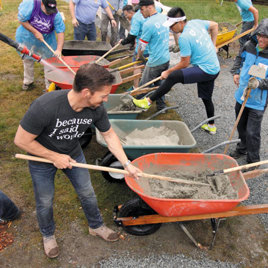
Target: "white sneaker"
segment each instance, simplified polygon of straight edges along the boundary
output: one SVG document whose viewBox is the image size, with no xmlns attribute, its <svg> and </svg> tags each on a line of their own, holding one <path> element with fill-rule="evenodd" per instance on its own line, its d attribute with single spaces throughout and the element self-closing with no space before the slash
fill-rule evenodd
<svg viewBox="0 0 268 268">
<path fill-rule="evenodd" d="M 116 232 L 109 228 L 104 225 L 102 225 L 102 226 L 96 229 L 93 229 L 89 227 L 89 233 L 94 236 L 99 236 L 105 240 L 111 242 L 117 241 L 119 239 L 119 235 Z"/>
<path fill-rule="evenodd" d="M 47 257 L 52 258 L 56 258 L 59 254 L 59 250 L 54 234 L 53 236 L 45 237 L 43 237 L 44 250 Z"/>
</svg>

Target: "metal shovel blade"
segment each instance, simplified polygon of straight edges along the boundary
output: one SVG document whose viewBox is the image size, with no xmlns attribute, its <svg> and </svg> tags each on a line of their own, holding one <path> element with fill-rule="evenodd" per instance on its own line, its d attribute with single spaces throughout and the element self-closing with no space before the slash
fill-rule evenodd
<svg viewBox="0 0 268 268">
<path fill-rule="evenodd" d="M 248 74 L 262 79 L 265 79 L 266 73 L 266 69 L 263 67 L 255 65 L 252 65 L 249 70 Z"/>
</svg>

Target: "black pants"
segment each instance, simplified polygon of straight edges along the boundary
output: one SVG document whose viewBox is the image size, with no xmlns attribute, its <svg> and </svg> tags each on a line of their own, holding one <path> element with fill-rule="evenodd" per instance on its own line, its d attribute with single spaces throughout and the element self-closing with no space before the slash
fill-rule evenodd
<svg viewBox="0 0 268 268">
<path fill-rule="evenodd" d="M 237 146 L 237 151 L 244 153 L 247 153 L 247 162 L 251 163 L 260 161 L 259 150 L 260 152 L 261 136 L 260 137 L 261 130 L 261 126 L 263 115 L 265 110 L 257 110 L 245 107 L 239 122 L 237 128 L 239 134 L 239 138 L 241 141 Z M 237 117 L 241 108 L 241 103 L 240 105 L 237 101 L 235 107 L 236 117 Z"/>
<path fill-rule="evenodd" d="M 150 96 L 150 100 L 154 101 L 162 96 L 171 90 L 172 86 L 178 83 L 187 84 L 197 83 L 198 97 L 202 99 L 206 109 L 207 117 L 209 118 L 214 116 L 214 106 L 212 100 L 212 96 L 214 88 L 214 82 L 217 77 L 219 73 L 212 75 L 206 73 L 197 66 L 193 66 L 195 67 L 190 67 L 172 72 L 156 91 Z M 214 119 L 208 122 L 213 125 Z"/>
<path fill-rule="evenodd" d="M 13 220 L 19 217 L 20 212 L 18 208 L 9 197 L 5 195 L 1 190 L 0 193 L 0 219 L 8 221 L 11 220 Z"/>
</svg>

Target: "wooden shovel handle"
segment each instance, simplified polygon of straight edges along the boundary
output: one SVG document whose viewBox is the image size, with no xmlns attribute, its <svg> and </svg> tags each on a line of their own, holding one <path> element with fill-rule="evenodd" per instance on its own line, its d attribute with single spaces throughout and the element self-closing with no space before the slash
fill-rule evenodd
<svg viewBox="0 0 268 268">
<path fill-rule="evenodd" d="M 71 70 L 71 67 L 60 57 L 57 58 L 72 72 L 75 76 L 76 74 L 72 68 Z M 49 49 L 53 54 L 54 56 L 55 54 L 55 52 L 49 44 L 44 40 L 43 41 L 43 42 Z"/>
<path fill-rule="evenodd" d="M 264 164 L 268 164 L 268 160 L 264 160 L 262 161 L 261 161 L 249 164 L 236 167 L 225 169 L 223 171 L 224 174 L 232 172 L 241 170 L 246 169 L 253 167 L 259 166 Z"/>
<path fill-rule="evenodd" d="M 131 175 L 125 170 L 119 169 L 101 166 L 87 164 L 81 163 L 74 163 L 70 162 L 71 165 L 75 167 L 90 169 L 94 170 L 105 171 L 109 172 L 118 173 L 126 175 Z M 138 176 L 143 177 L 161 180 L 169 181 L 179 183 L 189 184 L 204 185 L 209 185 L 207 184 L 197 182 L 173 178 L 162 176 L 144 173 L 143 172 L 138 174 Z M 21 159 L 33 161 L 48 163 L 52 164 L 54 163 L 50 160 L 43 158 L 28 155 L 20 154 L 16 154 L 15 157 Z"/>
<path fill-rule="evenodd" d="M 105 54 L 95 61 L 96 65 L 98 63 L 103 59 L 114 50 L 122 43 L 120 42 L 118 43 L 107 52 Z"/>
<path fill-rule="evenodd" d="M 161 78 L 161 76 L 158 77 L 148 82 L 137 88 L 132 91 L 132 93 L 138 91 L 143 88 L 144 88 L 149 85 L 160 80 Z"/>
</svg>

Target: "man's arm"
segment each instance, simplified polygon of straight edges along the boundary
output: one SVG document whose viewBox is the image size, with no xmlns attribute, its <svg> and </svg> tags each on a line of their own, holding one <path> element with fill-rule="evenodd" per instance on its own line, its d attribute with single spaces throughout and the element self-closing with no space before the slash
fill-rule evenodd
<svg viewBox="0 0 268 268">
<path fill-rule="evenodd" d="M 258 22 L 259 16 L 258 11 L 255 7 L 251 6 L 248 10 L 253 14 L 254 18 L 254 28 L 257 28 L 258 24 Z"/>
<path fill-rule="evenodd" d="M 137 174 L 141 172 L 141 171 L 129 163 L 129 161 L 123 149 L 118 136 L 117 135 L 111 127 L 108 131 L 104 132 L 101 132 L 101 134 L 106 142 L 110 151 L 120 162 L 124 167 L 133 177 L 138 178 Z"/>
<path fill-rule="evenodd" d="M 35 140 L 37 136 L 37 135 L 32 134 L 27 131 L 23 129 L 21 125 L 19 125 L 18 129 L 15 136 L 14 142 L 18 147 L 27 152 L 34 155 L 42 157 L 48 159 L 52 161 L 55 167 L 59 169 L 72 168 L 72 167 L 69 162 L 76 162 L 69 155 L 61 154 L 58 153 L 50 150 L 41 145 L 40 143 Z"/>
<path fill-rule="evenodd" d="M 190 65 L 190 56 L 186 56 L 188 57 L 181 57 L 181 58 L 180 62 L 173 67 L 161 73 L 161 79 L 166 79 L 169 75 L 170 74 L 174 71 L 186 68 Z"/>
<path fill-rule="evenodd" d="M 58 38 L 57 44 L 57 48 L 55 52 L 55 56 L 61 57 L 59 56 L 61 56 L 62 48 L 63 50 L 64 40 L 64 33 L 62 32 L 63 33 L 59 33 L 57 34 Z"/>
<path fill-rule="evenodd" d="M 80 24 L 79 23 L 76 18 L 75 15 L 75 5 L 72 0 L 70 0 L 69 3 L 69 7 L 71 15 L 72 21 L 73 26 L 76 27 Z"/>
<path fill-rule="evenodd" d="M 44 41 L 44 38 L 42 34 L 31 25 L 28 21 L 24 22 L 20 21 L 20 23 L 21 25 L 32 33 L 33 33 L 36 38 L 42 42 Z"/>
<path fill-rule="evenodd" d="M 210 24 L 208 30 L 210 32 L 212 41 L 215 47 L 216 47 L 216 41 L 218 33 L 218 23 L 214 22 L 215 21 L 210 21 Z"/>
<path fill-rule="evenodd" d="M 108 6 L 105 8 L 104 9 L 108 16 L 111 22 L 112 27 L 117 27 L 117 24 L 114 18 L 111 10 L 109 6 Z"/>
</svg>

